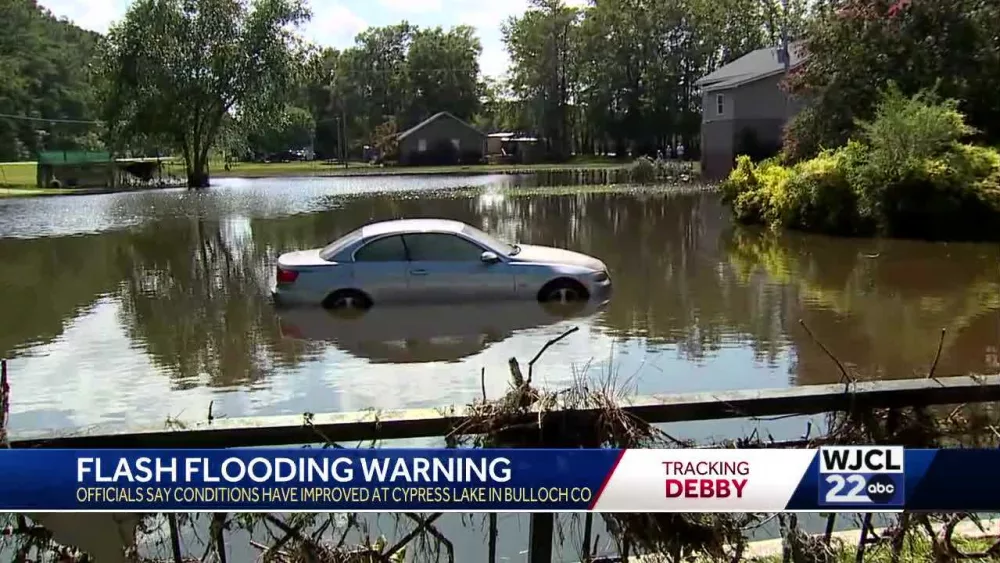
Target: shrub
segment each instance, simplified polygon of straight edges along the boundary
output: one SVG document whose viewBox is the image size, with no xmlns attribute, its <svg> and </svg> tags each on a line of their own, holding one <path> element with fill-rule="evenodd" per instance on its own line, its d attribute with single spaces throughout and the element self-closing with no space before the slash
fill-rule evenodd
<svg viewBox="0 0 1000 563">
<path fill-rule="evenodd" d="M 918 160 L 942 154 L 950 149 L 963 138 L 975 132 L 973 128 L 966 126 L 963 115 L 957 111 L 957 102 L 953 100 L 940 101 L 932 92 L 923 92 L 911 97 L 904 96 L 894 84 L 887 89 L 872 121 L 858 121 L 857 125 L 861 136 L 870 149 L 872 164 L 884 171 L 900 173 L 908 167 L 915 165 Z"/>
<path fill-rule="evenodd" d="M 722 187 L 725 200 L 732 205 L 735 216 L 739 221 L 819 232 L 855 235 L 876 233 L 891 236 L 937 239 L 1000 239 L 1000 153 L 993 149 L 962 144 L 961 139 L 972 132 L 952 101 L 938 101 L 925 92 L 909 98 L 890 87 L 871 122 L 859 123 L 860 139 L 791 166 L 782 166 L 772 159 L 756 165 L 743 155 Z"/>
<path fill-rule="evenodd" d="M 850 160 L 845 154 L 829 151 L 825 151 L 818 156 L 792 168 L 788 188 L 798 202 L 797 212 L 786 225 L 793 228 L 831 234 L 842 233 L 858 233 L 867 230 L 865 224 L 858 212 L 858 199 L 848 180 L 848 171 Z"/>
<path fill-rule="evenodd" d="M 628 176 L 630 181 L 636 183 L 645 183 L 654 181 L 657 178 L 658 172 L 656 164 L 649 158 L 645 156 L 640 156 L 631 163 L 627 169 Z"/>
<path fill-rule="evenodd" d="M 781 222 L 782 210 L 789 205 L 786 189 L 789 170 L 772 159 L 765 160 L 755 165 L 749 156 L 742 155 L 737 158 L 736 166 L 728 178 L 721 185 L 724 201 L 732 206 L 738 220 L 749 223 L 771 224 Z"/>
</svg>

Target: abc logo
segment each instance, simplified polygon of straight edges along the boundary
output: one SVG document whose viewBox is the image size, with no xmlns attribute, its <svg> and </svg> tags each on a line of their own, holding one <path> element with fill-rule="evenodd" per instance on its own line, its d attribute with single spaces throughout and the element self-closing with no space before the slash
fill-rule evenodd
<svg viewBox="0 0 1000 563">
<path fill-rule="evenodd" d="M 905 451 L 900 446 L 832 446 L 820 448 L 818 463 L 818 471 L 820 480 L 819 497 L 820 505 L 903 505 L 905 493 L 904 483 L 905 479 Z"/>
<path fill-rule="evenodd" d="M 875 474 L 866 479 L 862 474 L 830 474 L 825 477 L 826 491 L 824 502 L 828 503 L 875 504 L 884 504 L 892 502 L 896 498 L 899 485 L 893 476 L 885 474 Z"/>
<path fill-rule="evenodd" d="M 893 479 L 887 475 L 881 474 L 876 474 L 869 479 L 865 487 L 865 491 L 869 499 L 873 502 L 878 504 L 889 502 L 893 497 L 896 491 L 896 485 Z"/>
</svg>

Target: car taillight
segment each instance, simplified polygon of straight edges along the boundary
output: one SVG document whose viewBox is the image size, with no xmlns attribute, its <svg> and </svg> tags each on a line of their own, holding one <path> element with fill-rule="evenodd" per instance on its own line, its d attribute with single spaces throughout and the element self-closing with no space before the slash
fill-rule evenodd
<svg viewBox="0 0 1000 563">
<path fill-rule="evenodd" d="M 282 283 L 282 284 L 295 282 L 298 276 L 298 272 L 293 270 L 286 270 L 279 267 L 277 270 L 277 283 Z"/>
</svg>

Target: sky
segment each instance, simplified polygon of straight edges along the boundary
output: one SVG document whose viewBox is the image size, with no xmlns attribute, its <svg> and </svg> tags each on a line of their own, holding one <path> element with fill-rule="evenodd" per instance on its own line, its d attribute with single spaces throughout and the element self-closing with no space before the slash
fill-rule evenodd
<svg viewBox="0 0 1000 563">
<path fill-rule="evenodd" d="M 483 47 L 480 63 L 481 70 L 485 75 L 499 77 L 506 71 L 509 61 L 501 39 L 500 25 L 509 16 L 522 13 L 527 5 L 527 0 L 308 0 L 314 16 L 302 31 L 308 39 L 320 45 L 341 48 L 351 46 L 356 35 L 367 27 L 394 24 L 404 20 L 421 27 L 436 26 L 448 27 L 465 24 L 476 28 Z M 65 17 L 81 27 L 103 33 L 124 14 L 131 0 L 39 0 L 41 4 L 59 17 Z"/>
</svg>

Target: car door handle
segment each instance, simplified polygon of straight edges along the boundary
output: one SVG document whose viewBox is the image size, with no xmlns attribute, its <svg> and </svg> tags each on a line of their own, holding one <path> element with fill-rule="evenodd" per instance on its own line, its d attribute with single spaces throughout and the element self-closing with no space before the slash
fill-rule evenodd
<svg viewBox="0 0 1000 563">
<path fill-rule="evenodd" d="M 415 270 L 410 270 L 410 274 L 420 276 L 427 275 L 427 270 L 421 269 L 413 269 Z"/>
</svg>

